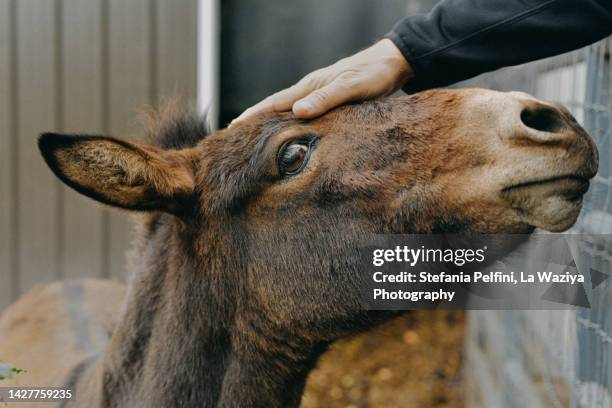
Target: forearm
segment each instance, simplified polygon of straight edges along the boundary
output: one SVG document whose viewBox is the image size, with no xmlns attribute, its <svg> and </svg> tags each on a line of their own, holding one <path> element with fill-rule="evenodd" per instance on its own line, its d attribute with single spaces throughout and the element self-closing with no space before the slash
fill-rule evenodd
<svg viewBox="0 0 612 408">
<path fill-rule="evenodd" d="M 427 15 L 411 16 L 400 21 L 387 36 L 393 41 L 407 59 L 415 73 L 415 78 L 407 83 L 404 89 L 409 92 L 427 88 L 446 85 L 505 66 L 514 65 L 558 54 L 590 44 L 612 33 L 612 0 L 443 0 Z"/>
</svg>

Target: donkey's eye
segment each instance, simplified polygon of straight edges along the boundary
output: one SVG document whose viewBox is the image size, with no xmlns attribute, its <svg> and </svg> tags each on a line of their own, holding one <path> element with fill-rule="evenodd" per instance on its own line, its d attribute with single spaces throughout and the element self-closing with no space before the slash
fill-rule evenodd
<svg viewBox="0 0 612 408">
<path fill-rule="evenodd" d="M 289 141 L 282 146 L 278 153 L 277 160 L 280 174 L 283 176 L 290 175 L 294 175 L 302 171 L 308 161 L 310 154 L 315 142 L 318 139 L 312 137 L 302 139 Z"/>
</svg>

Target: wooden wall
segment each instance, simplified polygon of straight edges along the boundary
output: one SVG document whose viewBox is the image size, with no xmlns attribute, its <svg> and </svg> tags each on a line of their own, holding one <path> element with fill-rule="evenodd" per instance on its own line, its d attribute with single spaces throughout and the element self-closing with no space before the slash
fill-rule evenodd
<svg viewBox="0 0 612 408">
<path fill-rule="evenodd" d="M 65 278 L 90 276 L 122 278 L 125 274 L 125 257 L 130 223 L 127 215 L 98 206 L 60 184 L 40 158 L 35 139 L 41 132 L 100 133 L 135 137 L 139 132 L 138 109 L 148 105 L 156 105 L 165 97 L 178 96 L 190 103 L 195 103 L 196 81 L 196 32 L 197 0 L 166 1 L 162 0 L 0 0 L 0 310 L 35 284 Z"/>
</svg>

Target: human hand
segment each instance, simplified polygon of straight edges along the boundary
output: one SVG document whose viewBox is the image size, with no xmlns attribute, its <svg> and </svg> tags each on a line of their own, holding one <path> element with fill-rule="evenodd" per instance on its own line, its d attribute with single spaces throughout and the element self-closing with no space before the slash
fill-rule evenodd
<svg viewBox="0 0 612 408">
<path fill-rule="evenodd" d="M 342 104 L 350 101 L 363 100 L 391 94 L 401 87 L 414 76 L 414 72 L 400 51 L 390 39 L 383 39 L 370 47 L 349 57 L 340 60 L 334 64 L 308 74 L 297 83 L 289 88 L 280 91 L 266 98 L 257 104 L 244 111 L 232 124 L 263 112 L 278 112 L 292 110 L 296 117 L 306 119 L 314 118 Z"/>
</svg>

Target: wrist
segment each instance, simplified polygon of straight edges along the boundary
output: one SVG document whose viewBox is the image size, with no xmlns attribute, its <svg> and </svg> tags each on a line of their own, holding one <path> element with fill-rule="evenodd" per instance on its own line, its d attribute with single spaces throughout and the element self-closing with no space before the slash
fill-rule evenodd
<svg viewBox="0 0 612 408">
<path fill-rule="evenodd" d="M 384 38 L 373 46 L 379 49 L 380 55 L 387 65 L 389 65 L 396 75 L 397 79 L 402 85 L 409 80 L 413 78 L 415 74 L 413 69 L 400 50 L 389 38 Z"/>
</svg>

